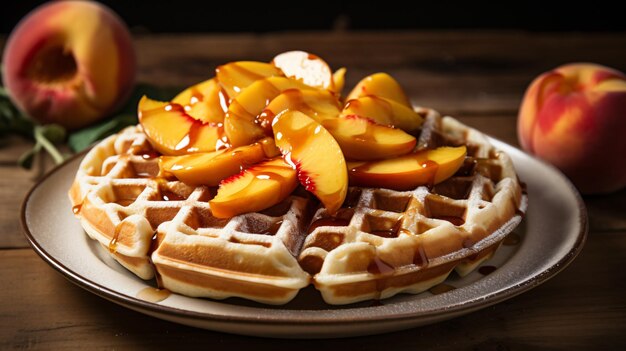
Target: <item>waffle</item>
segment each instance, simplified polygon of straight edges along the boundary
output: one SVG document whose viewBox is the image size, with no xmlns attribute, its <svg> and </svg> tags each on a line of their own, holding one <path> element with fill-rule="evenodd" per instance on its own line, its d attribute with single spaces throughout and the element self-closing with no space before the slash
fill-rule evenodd
<svg viewBox="0 0 626 351">
<path fill-rule="evenodd" d="M 231 296 L 238 296 L 270 304 L 280 304 L 291 300 L 301 288 L 309 284 L 310 276 L 301 269 L 295 257 L 303 239 L 300 228 L 304 227 L 307 199 L 293 196 L 265 211 L 225 220 L 212 217 L 208 202 L 216 191 L 207 187 L 192 187 L 178 181 L 170 181 L 157 177 L 159 171 L 157 155 L 153 150 L 139 127 L 131 127 L 104 140 L 90 151 L 82 162 L 70 192 L 70 198 L 87 234 L 106 248 L 115 260 L 142 279 L 150 279 L 156 276 L 159 286 L 189 296 L 206 296 L 219 299 Z"/>
<path fill-rule="evenodd" d="M 338 214 L 331 218 L 323 207 L 315 213 L 299 258 L 300 265 L 314 277 L 314 284 L 328 303 L 343 304 L 370 299 L 385 299 L 401 292 L 420 293 L 445 280 L 453 269 L 462 277 L 475 269 L 479 264 L 492 256 L 508 233 L 519 223 L 527 205 L 511 160 L 507 155 L 494 149 L 483 134 L 462 124 L 451 117 L 441 118 L 434 110 L 418 109 L 426 119 L 418 140 L 418 149 L 428 149 L 444 146 L 467 145 L 468 153 L 465 163 L 454 176 L 435 186 L 422 186 L 410 191 L 363 188 L 350 188 L 346 201 Z"/>
<path fill-rule="evenodd" d="M 122 265 L 142 279 L 156 278 L 159 287 L 189 296 L 221 299 L 234 296 L 269 304 L 283 304 L 291 300 L 299 290 L 312 282 L 328 304 L 344 304 L 370 299 L 383 299 L 401 292 L 419 293 L 444 280 L 453 269 L 464 276 L 493 254 L 505 237 L 521 220 L 520 211 L 525 210 L 526 202 L 510 159 L 507 155 L 494 149 L 485 136 L 449 117 L 441 118 L 434 110 L 418 109 L 425 119 L 418 141 L 418 149 L 465 145 L 469 148 L 466 162 L 452 178 L 434 186 L 423 186 L 410 191 L 350 187 L 344 206 L 332 218 L 316 200 L 300 189 L 282 202 L 264 211 L 223 219 L 213 218 L 208 201 L 215 195 L 216 189 L 203 186 L 193 187 L 178 181 L 159 177 L 158 156 L 139 127 L 130 127 L 96 145 L 83 159 L 69 193 L 74 209 L 89 237 L 97 241 Z"/>
</svg>

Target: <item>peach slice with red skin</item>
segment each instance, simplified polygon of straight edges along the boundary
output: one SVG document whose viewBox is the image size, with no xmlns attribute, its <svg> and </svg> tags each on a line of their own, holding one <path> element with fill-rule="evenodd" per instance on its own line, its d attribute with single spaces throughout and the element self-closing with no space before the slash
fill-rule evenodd
<svg viewBox="0 0 626 351">
<path fill-rule="evenodd" d="M 369 119 L 353 115 L 349 115 L 341 118 L 323 120 L 322 124 L 332 135 L 340 146 L 345 157 L 351 160 L 372 160 L 396 157 L 411 152 L 416 144 L 416 139 L 412 136 L 399 129 L 377 124 Z"/>
<path fill-rule="evenodd" d="M 181 105 L 172 103 L 155 101 L 143 96 L 138 105 L 138 113 L 139 121 L 149 141 L 155 149 L 164 155 L 178 155 L 195 152 L 211 152 L 221 148 L 225 143 L 223 127 L 219 124 L 205 123 L 188 116 Z"/>
<path fill-rule="evenodd" d="M 313 87 L 333 90 L 334 81 L 332 72 L 329 66 L 324 60 L 317 56 L 304 51 L 289 51 L 277 55 L 272 61 L 273 65 L 282 70 L 285 76 L 293 79 L 302 81 L 303 83 Z"/>
<path fill-rule="evenodd" d="M 340 114 L 342 107 L 337 97 L 328 91 L 324 90 L 311 90 L 289 89 L 284 91 L 270 102 L 257 119 L 257 123 L 267 131 L 271 132 L 271 124 L 274 117 L 281 112 L 288 109 L 301 111 L 315 120 L 320 123 L 327 119 L 336 119 Z"/>
<path fill-rule="evenodd" d="M 291 89 L 310 90 L 314 89 L 298 81 L 283 77 L 270 77 L 254 82 L 234 99 L 230 103 L 224 122 L 224 129 L 232 146 L 239 146 L 251 143 L 271 133 L 265 131 L 258 122 L 257 118 L 271 101 L 286 90 Z"/>
<path fill-rule="evenodd" d="M 410 190 L 423 185 L 432 185 L 437 184 L 451 177 L 462 165 L 466 155 L 466 146 L 458 147 L 442 147 L 431 150 L 425 150 L 396 158 L 369 162 L 348 162 L 348 172 L 351 185 L 367 187 L 379 187 L 400 190 Z"/>
<path fill-rule="evenodd" d="M 354 115 L 368 118 L 373 120 L 378 124 L 394 126 L 410 133 L 416 131 L 421 125 L 423 121 L 422 117 L 412 109 L 400 103 L 390 99 L 373 95 L 370 95 L 347 101 L 341 116 Z"/>
<path fill-rule="evenodd" d="M 166 176 L 170 174 L 187 184 L 194 185 L 202 185 L 217 186 L 222 180 L 240 172 L 241 169 L 270 158 L 280 155 L 279 151 L 276 147 L 272 138 L 266 138 L 256 143 L 232 149 L 228 149 L 206 153 L 197 153 L 179 156 L 161 156 L 159 160 L 160 174 Z"/>
<path fill-rule="evenodd" d="M 376 73 L 362 79 L 347 96 L 346 101 L 357 99 L 364 96 L 374 95 L 380 97 L 395 101 L 407 107 L 412 109 L 412 106 L 404 91 L 396 80 L 386 73 Z"/>
<path fill-rule="evenodd" d="M 194 85 L 186 89 L 177 95 L 171 102 L 182 105 L 188 115 L 194 118 L 207 123 L 223 123 L 225 112 L 227 108 L 227 103 L 225 94 L 222 90 L 216 79 L 213 78 Z"/>
<path fill-rule="evenodd" d="M 230 100 L 235 98 L 250 85 L 254 82 L 272 76 L 283 76 L 282 71 L 271 64 L 253 61 L 237 61 L 216 67 L 216 76 L 217 80 L 226 93 Z"/>
<path fill-rule="evenodd" d="M 299 180 L 306 190 L 314 194 L 322 203 L 331 214 L 336 212 L 341 206 L 345 199 L 348 185 L 347 171 L 344 156 L 339 145 L 328 131 L 316 121 L 302 112 L 293 110 L 285 110 L 274 118 L 272 127 L 274 132 L 276 144 L 287 162 L 296 168 Z"/>
<path fill-rule="evenodd" d="M 220 218 L 229 218 L 244 213 L 261 211 L 279 203 L 289 196 L 296 187 L 298 183 L 295 169 L 279 157 L 252 166 L 237 174 L 223 180 L 220 184 L 217 195 L 209 202 L 213 216 Z"/>
</svg>

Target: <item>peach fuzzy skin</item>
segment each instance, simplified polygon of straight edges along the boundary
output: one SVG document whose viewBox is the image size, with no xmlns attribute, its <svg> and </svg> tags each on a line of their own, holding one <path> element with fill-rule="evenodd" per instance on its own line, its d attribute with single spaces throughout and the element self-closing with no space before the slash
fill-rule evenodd
<svg viewBox="0 0 626 351">
<path fill-rule="evenodd" d="M 115 110 L 129 96 L 135 80 L 136 60 L 131 37 L 124 23 L 107 7 L 94 2 L 66 1 L 49 3 L 39 7 L 22 20 L 10 35 L 3 56 L 3 71 L 4 83 L 17 106 L 33 118 L 45 123 L 53 122 L 74 129 L 90 124 Z"/>
<path fill-rule="evenodd" d="M 626 114 L 626 75 L 616 70 L 596 64 L 581 63 L 561 66 L 536 78 L 527 89 L 520 109 L 518 121 L 518 135 L 520 143 L 525 150 L 555 165 L 569 177 L 582 193 L 604 193 L 614 191 L 626 186 Z"/>
</svg>

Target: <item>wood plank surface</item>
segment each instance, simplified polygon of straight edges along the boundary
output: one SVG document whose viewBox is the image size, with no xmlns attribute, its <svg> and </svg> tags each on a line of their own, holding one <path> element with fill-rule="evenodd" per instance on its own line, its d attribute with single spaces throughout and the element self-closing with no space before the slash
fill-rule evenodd
<svg viewBox="0 0 626 351">
<path fill-rule="evenodd" d="M 0 349 L 111 349 L 120 350 L 208 348 L 220 350 L 257 349 L 351 349 L 377 350 L 392 347 L 397 350 L 431 349 L 435 350 L 622 349 L 626 347 L 626 275 L 623 269 L 626 246 L 626 189 L 608 195 L 584 196 L 590 222 L 589 240 L 583 251 L 570 267 L 543 285 L 510 300 L 463 317 L 429 326 L 384 335 L 334 340 L 300 341 L 273 340 L 232 335 L 191 328 L 155 319 L 113 304 L 71 284 L 39 258 L 29 247 L 21 232 L 18 219 L 21 200 L 43 169 L 50 169 L 50 163 L 42 161 L 32 172 L 16 168 L 15 161 L 31 144 L 27 141 L 12 137 L 0 150 L 0 280 L 4 283 L 0 293 Z M 398 79 L 414 103 L 435 108 L 510 144 L 517 146 L 516 125 L 517 111 L 525 89 L 535 76 L 562 63 L 577 61 L 598 62 L 626 71 L 626 35 L 622 33 L 550 33 L 449 31 L 445 32 L 337 32 L 195 35 L 146 35 L 135 37 L 139 61 L 139 81 L 179 87 L 207 79 L 217 65 L 236 60 L 270 60 L 276 53 L 293 49 L 308 50 L 326 59 L 333 68 L 348 67 L 347 87 L 368 74 L 384 70 Z"/>
<path fill-rule="evenodd" d="M 6 283 L 2 290 L 2 308 L 0 312 L 0 349 L 75 349 L 89 347 L 136 350 L 158 348 L 188 349 L 205 346 L 213 350 L 236 350 L 254 346 L 254 349 L 271 350 L 295 349 L 302 350 L 339 349 L 380 350 L 391 344 L 395 350 L 415 349 L 434 350 L 475 349 L 480 350 L 561 348 L 571 350 L 587 350 L 591 344 L 596 349 L 609 349 L 624 342 L 626 271 L 615 268 L 623 266 L 626 247 L 626 232 L 614 232 L 594 235 L 578 258 L 567 269 L 545 284 L 510 300 L 463 317 L 416 329 L 375 336 L 333 340 L 284 341 L 231 335 L 192 328 L 152 318 L 119 306 L 98 297 L 70 283 L 45 263 L 30 249 L 0 251 L 0 275 Z"/>
</svg>

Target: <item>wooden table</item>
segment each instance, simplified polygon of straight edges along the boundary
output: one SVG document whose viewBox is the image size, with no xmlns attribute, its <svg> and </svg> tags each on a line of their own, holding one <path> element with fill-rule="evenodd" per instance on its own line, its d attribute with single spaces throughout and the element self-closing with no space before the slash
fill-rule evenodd
<svg viewBox="0 0 626 351">
<path fill-rule="evenodd" d="M 34 182 L 34 173 L 16 168 L 14 161 L 28 146 L 27 142 L 16 139 L 0 150 L 0 283 L 0 349 L 132 349 L 198 347 L 209 349 L 314 349 L 331 348 L 354 349 L 490 349 L 612 349 L 626 346 L 626 189 L 606 196 L 585 196 L 590 219 L 590 232 L 586 247 L 570 267 L 545 284 L 510 300 L 463 317 L 429 326 L 383 335 L 347 339 L 308 341 L 285 341 L 238 336 L 191 328 L 152 318 L 123 308 L 83 290 L 67 281 L 39 258 L 29 246 L 21 232 L 18 216 L 22 198 Z M 562 63 L 577 61 L 599 62 L 626 71 L 626 34 L 551 34 L 512 32 L 455 32 L 410 32 L 354 33 L 332 32 L 254 35 L 143 36 L 135 39 L 139 59 L 139 80 L 164 85 L 188 85 L 209 77 L 217 64 L 242 59 L 268 61 L 274 54 L 290 49 L 304 49 L 321 55 L 335 68 L 348 66 L 348 87 L 367 74 L 384 70 L 399 80 L 415 103 L 435 108 L 508 143 L 516 145 L 516 115 L 523 92 L 533 77 Z M 624 155 L 616 155 L 616 162 L 624 162 Z"/>
</svg>

